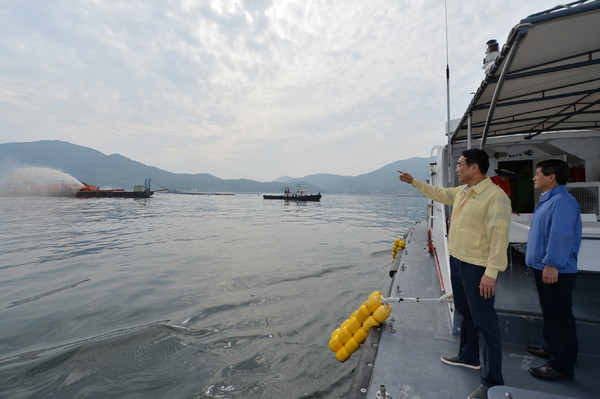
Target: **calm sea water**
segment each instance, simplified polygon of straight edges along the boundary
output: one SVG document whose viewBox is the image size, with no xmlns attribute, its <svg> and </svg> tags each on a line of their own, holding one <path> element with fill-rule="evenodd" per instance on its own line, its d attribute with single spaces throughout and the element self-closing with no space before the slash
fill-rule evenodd
<svg viewBox="0 0 600 399">
<path fill-rule="evenodd" d="M 325 195 L 320 203 L 290 203 L 263 200 L 260 195 L 209 196 L 158 194 L 149 199 L 0 198 L 0 397 L 15 398 L 332 398 L 345 397 L 358 354 L 342 365 L 326 347 L 330 334 L 373 290 L 387 290 L 392 244 L 424 213 L 425 198 L 387 196 Z"/>
</svg>

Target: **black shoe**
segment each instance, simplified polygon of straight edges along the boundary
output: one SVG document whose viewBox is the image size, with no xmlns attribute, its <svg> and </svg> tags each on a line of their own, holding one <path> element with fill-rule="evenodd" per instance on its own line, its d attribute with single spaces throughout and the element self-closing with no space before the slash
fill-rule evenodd
<svg viewBox="0 0 600 399">
<path fill-rule="evenodd" d="M 534 368 L 530 368 L 529 371 L 533 376 L 540 379 L 552 381 L 565 380 L 573 380 L 573 377 L 565 374 L 562 374 L 555 370 L 549 365 L 545 365 L 540 367 Z"/>
<path fill-rule="evenodd" d="M 456 366 L 464 367 L 473 369 L 478 370 L 482 367 L 481 366 L 479 362 L 469 362 L 463 359 L 462 359 L 457 355 L 444 355 L 440 358 L 442 362 L 449 365 Z"/>
<path fill-rule="evenodd" d="M 550 354 L 543 349 L 543 348 L 535 346 L 529 346 L 529 345 L 525 347 L 525 348 L 528 353 L 535 356 L 546 359 L 549 359 Z"/>
</svg>

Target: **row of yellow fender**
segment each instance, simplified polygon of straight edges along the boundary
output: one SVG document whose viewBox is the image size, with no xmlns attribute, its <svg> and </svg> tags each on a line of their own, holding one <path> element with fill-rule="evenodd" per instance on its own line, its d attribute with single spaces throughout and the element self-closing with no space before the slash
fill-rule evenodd
<svg viewBox="0 0 600 399">
<path fill-rule="evenodd" d="M 344 363 L 360 346 L 367 338 L 368 332 L 371 327 L 378 326 L 386 320 L 392 310 L 391 305 L 382 303 L 383 295 L 380 291 L 374 291 L 360 307 L 331 334 L 329 345 L 329 349 L 334 352 L 337 360 Z"/>
<path fill-rule="evenodd" d="M 399 251 L 405 248 L 406 244 L 407 243 L 403 240 L 399 238 L 395 240 L 392 251 L 392 255 L 393 259 L 395 259 Z"/>
</svg>

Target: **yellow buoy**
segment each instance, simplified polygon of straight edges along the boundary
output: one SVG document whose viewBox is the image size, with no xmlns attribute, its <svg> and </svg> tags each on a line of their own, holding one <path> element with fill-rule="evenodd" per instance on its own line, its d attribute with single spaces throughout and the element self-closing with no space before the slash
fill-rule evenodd
<svg viewBox="0 0 600 399">
<path fill-rule="evenodd" d="M 383 299 L 383 294 L 379 291 L 374 291 L 362 305 L 331 334 L 329 344 L 329 349 L 335 352 L 337 361 L 345 362 L 352 354 L 358 350 L 360 346 L 367 338 L 369 329 L 375 326 L 379 326 L 389 315 L 391 311 L 391 305 L 382 303 Z"/>
<path fill-rule="evenodd" d="M 361 324 L 369 317 L 371 313 L 367 308 L 365 305 L 361 305 L 353 315 Z"/>
<path fill-rule="evenodd" d="M 381 304 L 380 298 L 375 296 L 373 296 L 368 299 L 364 304 L 367 309 L 370 313 L 373 313 Z"/>
<path fill-rule="evenodd" d="M 346 327 L 351 334 L 354 334 L 357 329 L 361 327 L 362 323 L 357 320 L 356 317 L 351 317 L 348 322 Z"/>
<path fill-rule="evenodd" d="M 362 328 L 364 328 L 367 332 L 371 327 L 375 326 L 378 326 L 380 323 L 372 316 L 370 316 L 363 324 Z"/>
<path fill-rule="evenodd" d="M 354 333 L 353 338 L 357 343 L 362 344 L 366 339 L 368 334 L 366 330 L 365 329 L 361 327 Z"/>
<path fill-rule="evenodd" d="M 383 294 L 379 291 L 374 291 L 374 292 L 370 294 L 368 298 L 371 299 L 369 298 L 375 297 L 379 298 L 383 297 Z"/>
<path fill-rule="evenodd" d="M 341 362 L 345 362 L 350 356 L 350 353 L 342 346 L 336 353 L 336 359 Z"/>
<path fill-rule="evenodd" d="M 344 347 L 348 352 L 348 353 L 352 354 L 357 351 L 360 345 L 352 336 L 344 345 Z"/>
<path fill-rule="evenodd" d="M 349 322 L 349 319 L 347 319 L 343 322 L 342 323 L 339 328 L 340 329 L 344 327 L 347 327 Z"/>
<path fill-rule="evenodd" d="M 352 337 L 352 334 L 351 334 L 346 326 L 342 327 L 341 327 L 339 331 L 337 336 L 340 341 L 344 344 Z M 369 317 L 372 318 L 372 316 Z"/>
<path fill-rule="evenodd" d="M 339 332 L 339 328 L 338 328 L 332 332 L 330 336 L 330 339 L 334 337 L 336 334 L 337 336 Z"/>
<path fill-rule="evenodd" d="M 372 316 L 377 322 L 382 323 L 386 320 L 389 315 L 391 311 L 391 307 L 389 304 L 385 304 L 380 306 L 380 307 L 376 309 Z"/>
<path fill-rule="evenodd" d="M 329 349 L 334 352 L 337 352 L 343 345 L 343 343 L 339 340 L 337 335 L 333 337 L 332 337 L 330 341 L 329 342 Z"/>
</svg>

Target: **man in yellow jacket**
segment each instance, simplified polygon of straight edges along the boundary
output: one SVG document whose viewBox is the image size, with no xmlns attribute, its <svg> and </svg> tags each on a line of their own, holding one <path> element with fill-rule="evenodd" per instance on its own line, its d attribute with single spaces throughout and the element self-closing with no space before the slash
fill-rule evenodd
<svg viewBox="0 0 600 399">
<path fill-rule="evenodd" d="M 511 206 L 509 197 L 486 176 L 489 165 L 489 158 L 485 151 L 477 149 L 470 149 L 463 152 L 457 163 L 455 172 L 463 185 L 452 188 L 435 187 L 414 179 L 409 173 L 399 171 L 401 181 L 411 184 L 424 195 L 433 200 L 453 207 L 448 238 L 450 258 L 451 279 L 455 309 L 462 317 L 460 347 L 457 355 L 445 355 L 440 359 L 446 364 L 477 369 L 481 368 L 479 348 L 479 337 L 481 332 L 484 364 L 479 387 L 467 397 L 471 399 L 487 398 L 487 391 L 491 386 L 503 384 L 502 367 L 501 339 L 497 315 L 494 308 L 495 290 L 498 273 L 506 269 L 508 240 L 511 217 Z"/>
</svg>

